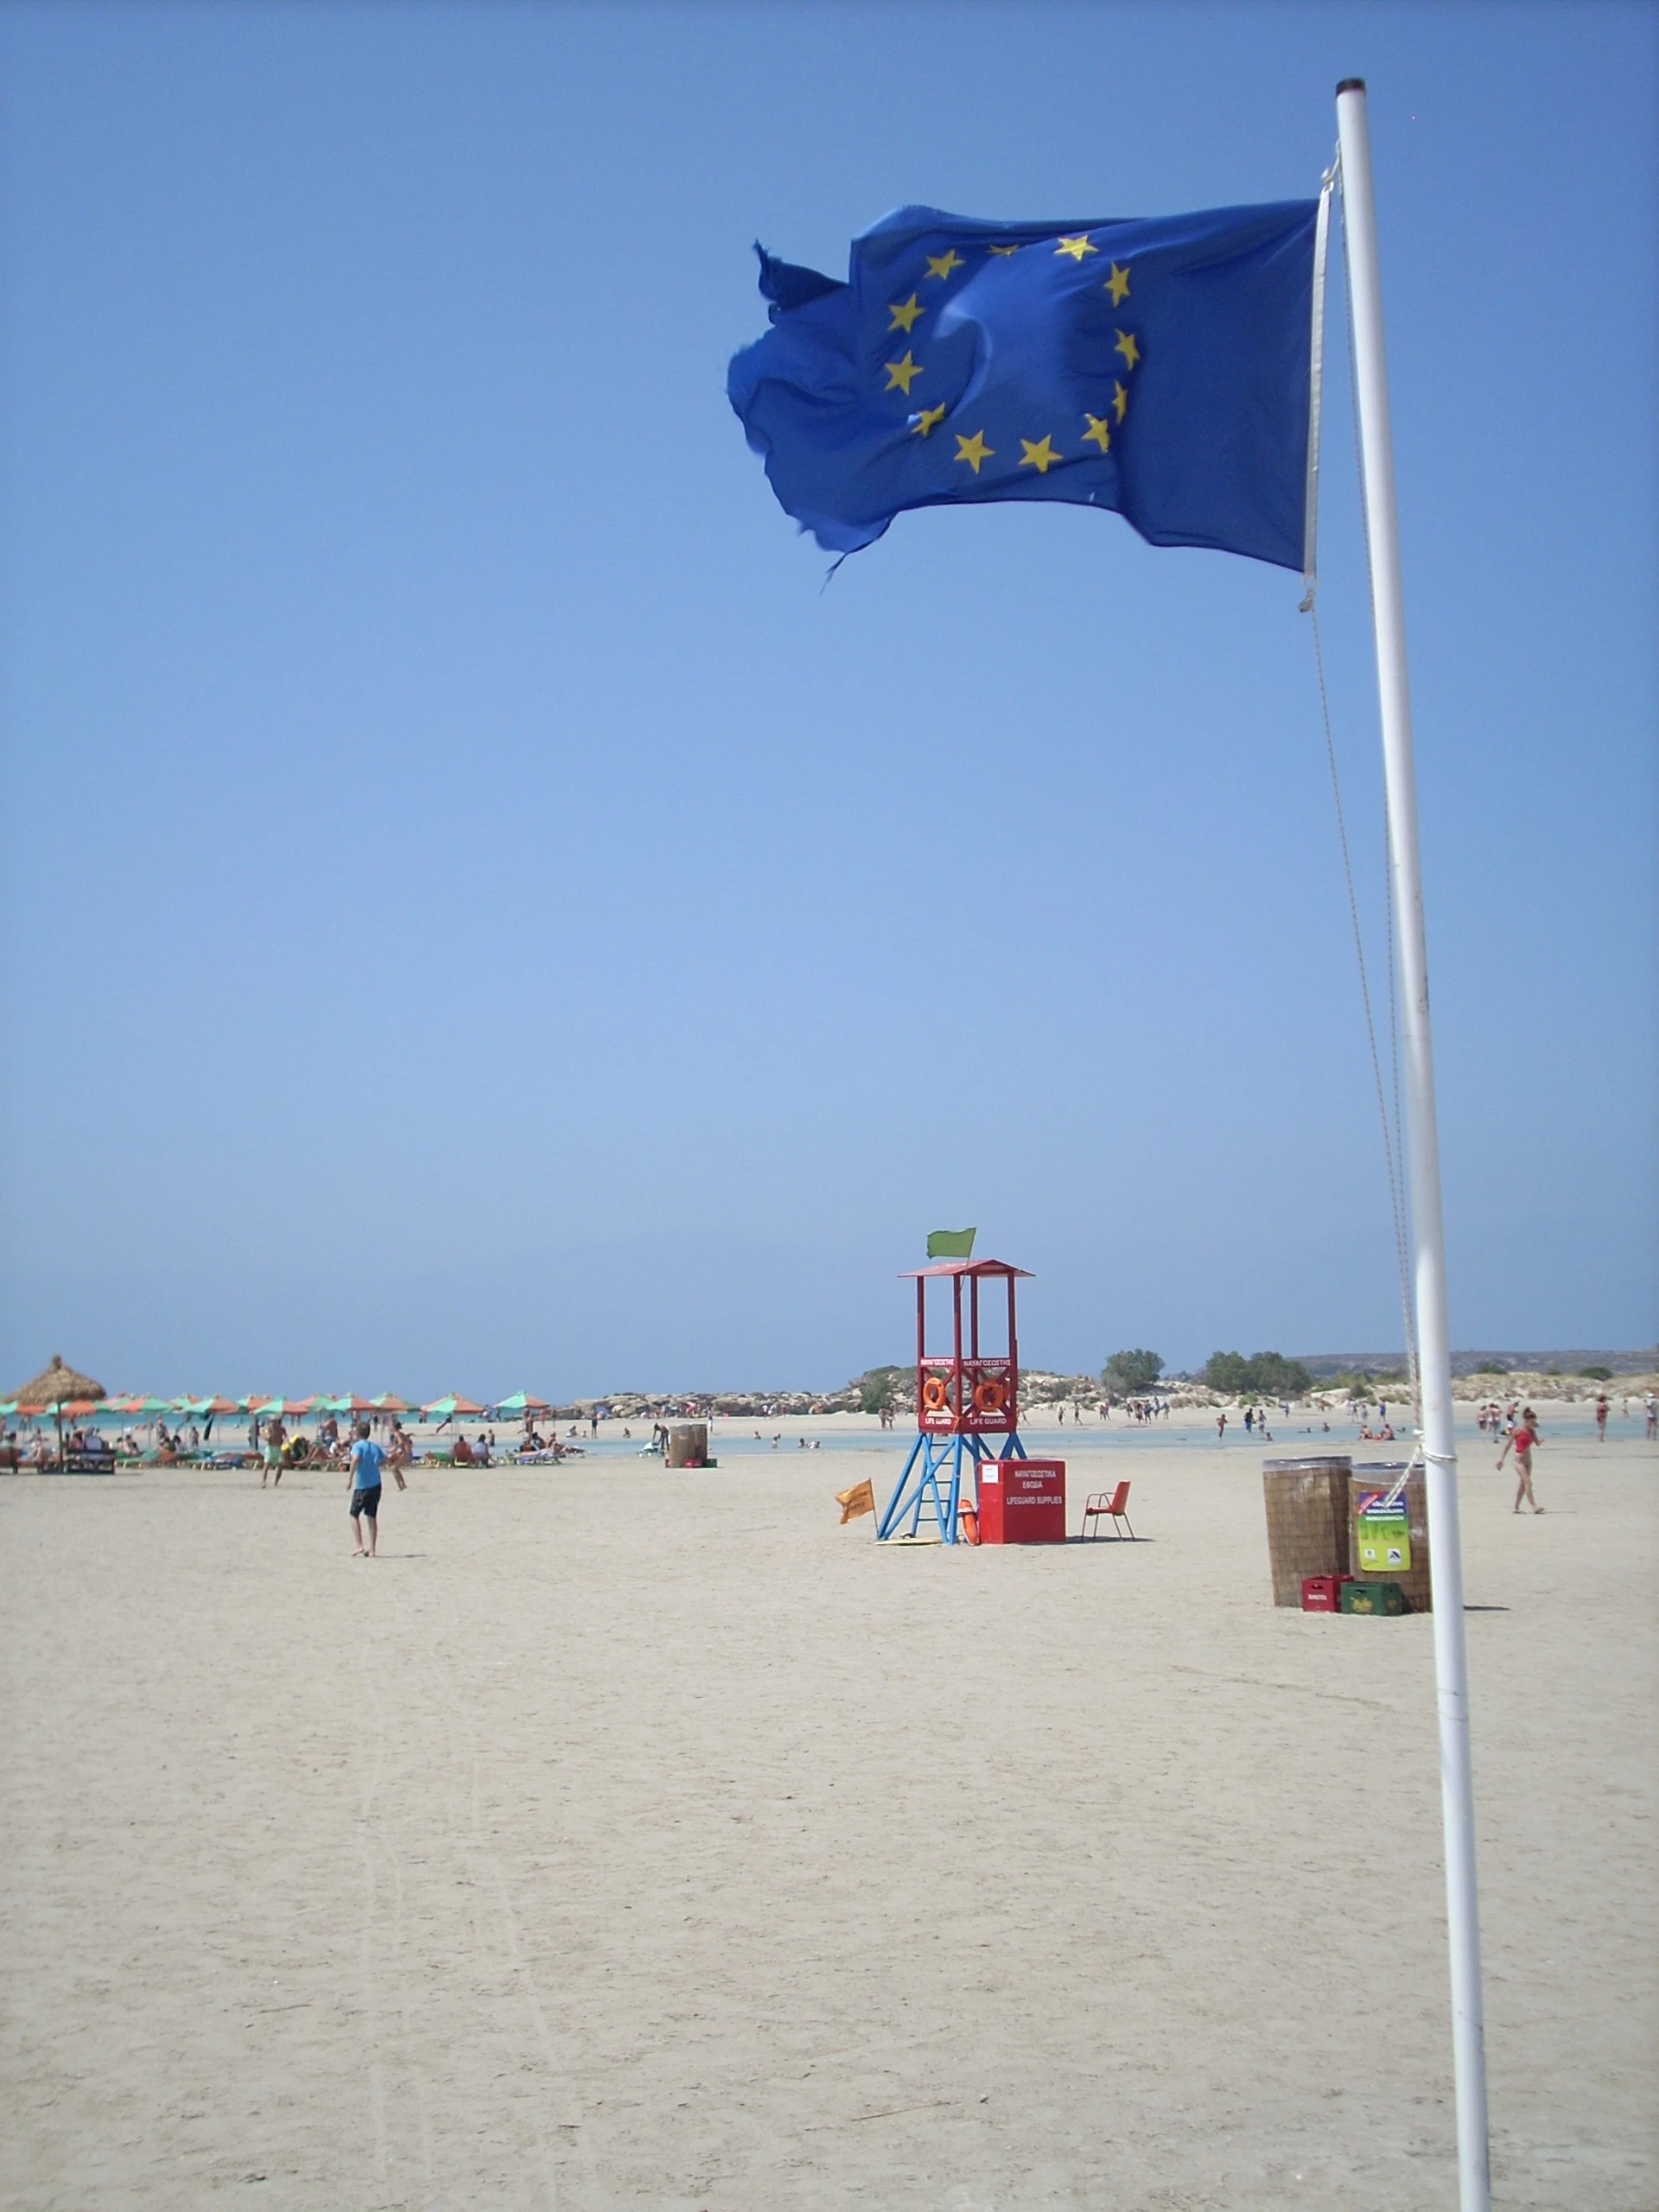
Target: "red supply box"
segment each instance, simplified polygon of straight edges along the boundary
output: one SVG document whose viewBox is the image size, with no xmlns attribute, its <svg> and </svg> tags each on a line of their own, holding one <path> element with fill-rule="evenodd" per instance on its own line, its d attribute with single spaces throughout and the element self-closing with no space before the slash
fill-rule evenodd
<svg viewBox="0 0 1659 2212">
<path fill-rule="evenodd" d="M 1320 1574 L 1305 1578 L 1300 1583 L 1300 1607 L 1304 1611 L 1336 1612 L 1339 1611 L 1340 1579 L 1334 1575 Z"/>
<path fill-rule="evenodd" d="M 981 1461 L 977 1475 L 980 1542 L 985 1545 L 1065 1541 L 1065 1463 L 1058 1459 L 988 1460 Z"/>
</svg>

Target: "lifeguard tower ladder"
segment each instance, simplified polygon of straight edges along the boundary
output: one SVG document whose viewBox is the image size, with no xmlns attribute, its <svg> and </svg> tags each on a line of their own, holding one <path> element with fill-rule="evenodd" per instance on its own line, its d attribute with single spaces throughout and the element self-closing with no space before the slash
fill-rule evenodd
<svg viewBox="0 0 1659 2212">
<path fill-rule="evenodd" d="M 1015 1282 L 1029 1274 L 1000 1260 L 949 1262 L 908 1272 L 917 1285 L 917 1438 L 896 1488 L 878 1522 L 878 1540 L 918 1536 L 925 1511 L 937 1525 L 939 1541 L 957 1542 L 964 1459 L 976 1479 L 978 1464 L 985 1459 L 1017 1459 L 1026 1456 L 1018 1434 L 1018 1384 Z M 981 1348 L 980 1286 L 1001 1281 L 1007 1287 L 1007 1354 L 983 1354 Z M 952 1347 L 950 1353 L 930 1354 L 926 1349 L 927 1285 L 937 1278 L 950 1281 L 952 1299 Z M 967 1336 L 964 1346 L 963 1284 L 968 1289 Z M 1000 1452 L 988 1440 L 1002 1438 Z"/>
</svg>

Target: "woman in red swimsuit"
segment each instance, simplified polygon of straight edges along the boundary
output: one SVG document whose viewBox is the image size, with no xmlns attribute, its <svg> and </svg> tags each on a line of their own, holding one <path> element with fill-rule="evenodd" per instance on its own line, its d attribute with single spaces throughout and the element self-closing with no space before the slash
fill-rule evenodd
<svg viewBox="0 0 1659 2212">
<path fill-rule="evenodd" d="M 1541 1441 L 1536 1428 L 1536 1416 L 1531 1407 L 1523 1407 L 1521 1421 L 1506 1441 L 1497 1465 L 1500 1471 L 1511 1449 L 1515 1452 L 1519 1482 L 1513 1511 L 1518 1514 L 1523 1496 L 1536 1515 L 1544 1510 L 1536 1503 L 1532 1489 L 1532 1451 Z"/>
</svg>

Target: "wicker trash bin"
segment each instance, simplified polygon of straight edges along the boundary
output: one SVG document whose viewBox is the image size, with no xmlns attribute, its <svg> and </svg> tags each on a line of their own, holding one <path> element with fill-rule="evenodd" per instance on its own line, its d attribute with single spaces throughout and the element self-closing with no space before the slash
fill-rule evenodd
<svg viewBox="0 0 1659 2212">
<path fill-rule="evenodd" d="M 1344 1454 L 1268 1459 L 1263 1462 L 1263 1479 L 1274 1604 L 1284 1607 L 1300 1607 L 1303 1580 L 1316 1576 L 1340 1577 L 1350 1572 L 1350 1504 L 1351 1456 Z"/>
<path fill-rule="evenodd" d="M 1432 1611 L 1432 1580 L 1427 1515 L 1426 1471 L 1421 1465 L 1411 1473 L 1403 1492 L 1409 1539 L 1409 1566 L 1402 1571 L 1391 1566 L 1377 1574 L 1363 1573 L 1359 1564 L 1357 1518 L 1360 1497 L 1391 1490 L 1404 1472 L 1408 1462 L 1355 1462 L 1351 1477 L 1351 1497 L 1344 1572 L 1367 1581 L 1386 1580 L 1399 1584 L 1408 1611 L 1426 1612 Z"/>
<path fill-rule="evenodd" d="M 705 1422 L 691 1422 L 674 1425 L 669 1428 L 666 1465 L 671 1468 L 702 1468 L 708 1464 L 709 1428 Z"/>
</svg>

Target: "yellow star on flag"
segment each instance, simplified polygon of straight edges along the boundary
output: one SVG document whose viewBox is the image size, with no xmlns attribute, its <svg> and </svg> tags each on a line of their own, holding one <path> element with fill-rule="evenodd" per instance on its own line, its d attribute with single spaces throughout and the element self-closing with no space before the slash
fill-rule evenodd
<svg viewBox="0 0 1659 2212">
<path fill-rule="evenodd" d="M 1017 244 L 991 245 L 987 251 L 991 256 L 1007 257 L 1017 253 L 1020 249 Z"/>
<path fill-rule="evenodd" d="M 913 292 L 906 302 L 890 304 L 890 330 L 901 330 L 908 336 L 914 323 L 925 311 L 918 306 L 916 296 Z"/>
<path fill-rule="evenodd" d="M 918 416 L 912 426 L 912 434 L 926 437 L 944 416 L 947 410 L 944 403 L 922 411 Z"/>
<path fill-rule="evenodd" d="M 948 279 L 954 270 L 966 264 L 951 246 L 944 257 L 927 257 L 925 276 L 929 278 Z"/>
<path fill-rule="evenodd" d="M 1116 421 L 1121 425 L 1124 419 L 1127 410 L 1128 393 L 1122 383 L 1115 381 L 1113 406 Z"/>
<path fill-rule="evenodd" d="M 1052 449 L 1051 435 L 1046 434 L 1039 443 L 1021 438 L 1022 455 L 1020 467 L 1033 466 L 1039 474 L 1046 474 L 1048 467 L 1064 457 Z"/>
<path fill-rule="evenodd" d="M 1109 275 L 1103 288 L 1109 291 L 1114 306 L 1120 304 L 1129 290 L 1129 270 L 1121 268 L 1114 262 L 1110 264 Z"/>
<path fill-rule="evenodd" d="M 1063 236 L 1055 248 L 1056 256 L 1069 255 L 1079 264 L 1086 254 L 1096 254 L 1099 250 L 1088 241 L 1084 233 L 1072 236 Z"/>
<path fill-rule="evenodd" d="M 995 450 L 985 445 L 983 430 L 978 430 L 969 438 L 957 433 L 957 441 L 958 448 L 956 461 L 968 463 L 977 477 L 983 460 L 993 457 Z"/>
<path fill-rule="evenodd" d="M 1116 343 L 1114 350 L 1122 355 L 1125 361 L 1127 367 L 1132 370 L 1137 364 L 1141 356 L 1135 335 L 1118 330 L 1116 334 Z"/>
<path fill-rule="evenodd" d="M 1091 413 L 1085 412 L 1085 420 L 1089 427 L 1084 434 L 1084 442 L 1095 442 L 1103 454 L 1109 450 L 1110 443 L 1110 429 L 1106 418 L 1096 418 Z"/>
<path fill-rule="evenodd" d="M 912 353 L 909 350 L 900 361 L 884 364 L 888 381 L 885 390 L 900 389 L 908 396 L 911 385 L 915 377 L 924 372 L 923 365 L 914 363 Z"/>
</svg>

